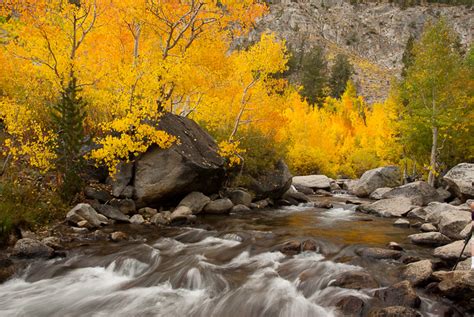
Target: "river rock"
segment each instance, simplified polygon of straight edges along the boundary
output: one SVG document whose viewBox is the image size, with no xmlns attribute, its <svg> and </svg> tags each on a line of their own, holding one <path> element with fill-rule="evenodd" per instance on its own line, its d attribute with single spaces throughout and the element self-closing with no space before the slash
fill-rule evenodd
<svg viewBox="0 0 474 317">
<path fill-rule="evenodd" d="M 396 220 L 393 224 L 395 226 L 402 227 L 406 227 L 406 228 L 410 227 L 410 221 L 407 220 L 402 218 L 400 218 Z"/>
<path fill-rule="evenodd" d="M 289 255 L 293 255 L 297 254 L 301 252 L 301 242 L 297 240 L 291 240 L 286 242 L 281 246 L 279 247 L 279 251 L 284 254 Z"/>
<path fill-rule="evenodd" d="M 110 205 L 116 207 L 121 212 L 126 215 L 131 215 L 135 213 L 136 211 L 136 205 L 133 199 L 117 199 L 115 198 L 110 201 Z"/>
<path fill-rule="evenodd" d="M 251 211 L 252 210 L 248 207 L 244 205 L 236 205 L 232 207 L 231 212 L 232 213 L 243 213 Z"/>
<path fill-rule="evenodd" d="M 402 254 L 401 251 L 372 247 L 368 247 L 370 248 L 365 248 L 357 250 L 356 253 L 363 257 L 371 258 L 376 259 L 393 259 L 395 260 L 400 258 Z"/>
<path fill-rule="evenodd" d="M 449 238 L 442 234 L 438 232 L 424 232 L 426 233 L 413 234 L 408 236 L 412 243 L 421 245 L 436 246 L 440 246 L 445 245 L 451 242 Z"/>
<path fill-rule="evenodd" d="M 425 209 L 427 213 L 427 221 L 431 222 L 437 225 L 440 232 L 453 239 L 458 239 L 462 238 L 461 232 L 471 221 L 471 213 L 463 206 L 453 206 L 449 204 L 433 202 L 428 205 Z"/>
<path fill-rule="evenodd" d="M 128 235 L 125 233 L 120 231 L 116 231 L 116 232 L 111 233 L 110 238 L 112 241 L 117 242 L 124 241 L 128 239 Z"/>
<path fill-rule="evenodd" d="M 0 255 L 0 284 L 4 282 L 10 278 L 14 275 L 16 271 L 15 266 L 12 260 L 6 257 L 7 256 Z"/>
<path fill-rule="evenodd" d="M 292 181 L 292 176 L 286 164 L 283 160 L 279 160 L 274 167 L 264 172 L 257 178 L 252 178 L 249 187 L 250 190 L 254 192 L 256 199 L 261 199 L 270 198 L 275 200 L 281 198 L 286 191 L 290 188 Z"/>
<path fill-rule="evenodd" d="M 90 186 L 86 186 L 84 189 L 84 193 L 85 197 L 89 199 L 96 200 L 102 203 L 105 203 L 112 199 L 112 198 L 111 194 L 107 191 L 103 189 L 95 188 Z"/>
<path fill-rule="evenodd" d="M 171 214 L 169 211 L 167 212 L 158 213 L 152 216 L 150 220 L 151 223 L 157 225 L 169 225 L 171 222 Z"/>
<path fill-rule="evenodd" d="M 424 283 L 430 278 L 433 271 L 433 266 L 430 260 L 424 260 L 408 264 L 406 268 L 404 269 L 403 274 L 404 278 L 409 281 L 415 286 L 420 285 Z"/>
<path fill-rule="evenodd" d="M 133 215 L 130 219 L 130 223 L 134 224 L 138 224 L 139 225 L 144 223 L 145 221 L 145 220 L 142 215 L 138 214 Z"/>
<path fill-rule="evenodd" d="M 222 214 L 229 213 L 233 206 L 234 206 L 231 200 L 227 198 L 221 198 L 223 199 L 218 199 L 210 202 L 206 204 L 203 210 L 204 213 L 213 214 Z"/>
<path fill-rule="evenodd" d="M 141 215 L 146 218 L 150 218 L 157 214 L 158 212 L 158 210 L 153 208 L 147 207 L 145 207 L 140 209 L 139 208 L 138 213 Z"/>
<path fill-rule="evenodd" d="M 460 235 L 459 233 L 461 239 L 465 239 L 468 235 L 472 233 L 472 222 L 467 225 L 466 226 L 461 232 Z"/>
<path fill-rule="evenodd" d="M 380 287 L 377 282 L 369 273 L 361 271 L 347 271 L 349 272 L 344 272 L 336 276 L 334 281 L 329 285 L 343 288 L 360 290 L 361 289 L 371 289 Z"/>
<path fill-rule="evenodd" d="M 293 185 L 297 191 L 302 193 L 306 195 L 312 195 L 314 194 L 314 190 L 311 188 L 303 185 L 293 184 Z"/>
<path fill-rule="evenodd" d="M 158 127 L 179 139 L 179 142 L 167 149 L 161 149 L 155 146 L 150 147 L 135 163 L 134 187 L 138 207 L 149 206 L 153 207 L 163 201 L 177 200 L 194 191 L 200 191 L 207 195 L 217 192 L 222 186 L 225 174 L 225 161 L 218 153 L 218 146 L 209 134 L 204 131 L 198 124 L 187 118 L 169 113 L 165 113 L 160 119 Z"/>
<path fill-rule="evenodd" d="M 434 256 L 442 259 L 448 261 L 457 260 L 461 253 L 461 251 L 465 243 L 465 241 L 463 240 L 459 240 L 443 246 L 439 247 L 436 248 L 433 253 Z M 462 253 L 461 259 L 463 259 L 471 256 L 471 249 L 469 245 L 464 249 L 463 255 Z"/>
<path fill-rule="evenodd" d="M 439 195 L 443 201 L 447 201 L 452 195 L 448 190 L 440 187 L 436 189 Z"/>
<path fill-rule="evenodd" d="M 409 307 L 399 306 L 391 306 L 389 307 L 381 308 L 377 308 L 370 311 L 368 317 L 422 317 L 422 316 L 418 311 L 414 309 Z"/>
<path fill-rule="evenodd" d="M 228 198 L 231 200 L 234 205 L 243 205 L 249 207 L 252 202 L 252 196 L 247 191 L 240 189 L 234 189 L 227 193 Z"/>
<path fill-rule="evenodd" d="M 48 258 L 53 256 L 54 252 L 53 248 L 46 245 L 37 240 L 28 238 L 24 238 L 17 241 L 12 251 L 12 256 L 24 258 Z"/>
<path fill-rule="evenodd" d="M 185 206 L 191 209 L 192 213 L 195 214 L 200 213 L 203 209 L 211 200 L 209 197 L 200 192 L 191 192 L 182 200 L 181 201 L 178 206 Z"/>
<path fill-rule="evenodd" d="M 393 188 L 387 187 L 381 187 L 383 188 L 378 188 L 372 192 L 369 196 L 370 199 L 377 200 L 383 199 L 383 195 L 391 190 Z"/>
<path fill-rule="evenodd" d="M 328 200 L 324 200 L 322 201 L 317 201 L 313 203 L 313 206 L 316 208 L 326 209 L 330 209 L 333 208 L 333 204 L 329 201 Z"/>
<path fill-rule="evenodd" d="M 373 296 L 379 299 L 387 306 L 401 306 L 415 308 L 419 308 L 421 301 L 416 292 L 409 281 L 405 280 L 388 287 L 388 288 L 377 290 Z"/>
<path fill-rule="evenodd" d="M 304 251 L 311 252 L 315 252 L 319 250 L 319 248 L 315 241 L 311 239 L 306 239 L 308 240 L 304 240 L 301 244 L 301 250 Z"/>
<path fill-rule="evenodd" d="M 425 224 L 421 225 L 420 230 L 423 232 L 436 232 L 439 230 L 431 223 L 423 223 Z"/>
<path fill-rule="evenodd" d="M 331 187 L 331 183 L 333 180 L 324 175 L 307 175 L 305 176 L 297 176 L 293 177 L 293 185 L 298 186 L 302 186 L 307 187 L 313 189 L 330 189 Z"/>
<path fill-rule="evenodd" d="M 460 163 L 451 169 L 443 178 L 449 185 L 450 189 L 462 200 L 465 200 L 470 198 L 474 198 L 474 163 Z"/>
<path fill-rule="evenodd" d="M 335 305 L 341 312 L 344 316 L 362 316 L 365 305 L 365 301 L 360 298 L 355 296 L 350 295 L 345 297 L 344 297 L 338 301 Z"/>
<path fill-rule="evenodd" d="M 255 202 L 250 205 L 250 208 L 255 209 L 262 209 L 268 207 L 270 204 L 270 200 L 268 199 L 264 199 Z"/>
<path fill-rule="evenodd" d="M 403 197 L 411 199 L 413 204 L 420 206 L 424 206 L 433 201 L 442 202 L 443 200 L 436 190 L 436 189 L 431 186 L 427 183 L 423 181 L 418 181 L 397 187 L 392 189 L 383 195 L 383 198 L 388 198 Z"/>
<path fill-rule="evenodd" d="M 77 205 L 67 213 L 66 218 L 67 221 L 73 223 L 77 225 L 80 222 L 85 220 L 93 227 L 98 227 L 101 225 L 101 221 L 98 218 L 98 213 L 88 204 L 82 203 Z"/>
<path fill-rule="evenodd" d="M 415 207 L 407 214 L 407 218 L 415 219 L 419 219 L 424 220 L 426 219 L 427 214 L 424 208 L 422 207 Z"/>
<path fill-rule="evenodd" d="M 124 214 L 117 208 L 113 206 L 109 205 L 98 205 L 97 207 L 96 205 L 97 211 L 97 212 L 111 219 L 122 222 L 129 222 L 129 217 Z"/>
<path fill-rule="evenodd" d="M 469 257 L 462 261 L 459 261 L 458 266 L 457 264 L 456 270 L 462 271 L 466 271 L 471 270 L 472 264 L 472 259 L 473 258 Z"/>
<path fill-rule="evenodd" d="M 290 189 L 281 197 L 286 200 L 291 200 L 289 199 L 296 201 L 297 203 L 299 202 L 306 203 L 310 202 L 310 199 L 304 194 L 295 190 L 293 191 Z"/>
<path fill-rule="evenodd" d="M 384 167 L 381 167 L 367 171 L 364 173 L 352 190 L 355 195 L 359 197 L 367 197 L 374 191 L 379 188 L 388 187 L 394 187 L 400 185 L 401 174 L 399 168 L 395 166 L 388 166 Z"/>
<path fill-rule="evenodd" d="M 112 186 L 112 195 L 117 198 L 125 197 L 124 192 L 126 188 L 130 185 L 133 177 L 134 162 L 120 162 L 116 167 L 116 174 L 107 178 L 107 183 Z M 133 187 L 131 187 L 132 191 L 133 194 Z M 126 198 L 131 198 L 130 196 Z"/>
<path fill-rule="evenodd" d="M 383 217 L 401 217 L 407 214 L 410 210 L 414 208 L 412 201 L 408 198 L 400 197 L 395 198 L 379 200 L 373 203 L 367 204 L 363 204 L 358 206 L 358 210 L 368 213 L 373 213 Z"/>
<path fill-rule="evenodd" d="M 52 235 L 51 237 L 47 237 L 41 240 L 41 243 L 55 250 L 59 250 L 62 249 L 61 241 L 58 237 L 54 237 Z"/>
<path fill-rule="evenodd" d="M 392 250 L 403 251 L 403 248 L 399 243 L 395 242 L 391 241 L 393 242 L 389 242 L 387 246 L 388 246 L 388 248 Z"/>
<path fill-rule="evenodd" d="M 474 270 L 466 270 L 464 271 L 460 270 L 445 272 L 447 271 L 441 271 L 433 273 L 433 276 L 440 281 L 437 286 L 438 292 L 443 296 L 455 300 L 458 306 L 466 310 L 470 310 L 474 309 L 474 303 L 472 299 L 474 298 Z"/>
<path fill-rule="evenodd" d="M 189 207 L 185 206 L 179 206 L 171 213 L 170 218 L 172 220 L 173 220 L 180 217 L 186 217 L 192 215 L 192 211 Z"/>
</svg>

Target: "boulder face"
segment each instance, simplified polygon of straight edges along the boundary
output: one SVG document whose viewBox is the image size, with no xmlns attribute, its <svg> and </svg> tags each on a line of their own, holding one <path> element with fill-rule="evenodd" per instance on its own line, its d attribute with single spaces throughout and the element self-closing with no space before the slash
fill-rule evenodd
<svg viewBox="0 0 474 317">
<path fill-rule="evenodd" d="M 400 185 L 401 174 L 399 168 L 395 166 L 388 166 L 384 167 L 381 167 L 367 171 L 364 173 L 357 183 L 353 188 L 353 193 L 359 197 L 365 197 L 369 196 L 372 192 L 379 188 L 388 187 L 395 187 Z"/>
<path fill-rule="evenodd" d="M 283 160 L 279 160 L 275 165 L 274 169 L 266 172 L 262 175 L 256 178 L 252 179 L 249 189 L 255 193 L 256 199 L 266 199 L 264 198 L 278 199 L 282 197 L 284 193 L 288 191 L 292 183 L 292 176 L 286 164 Z"/>
<path fill-rule="evenodd" d="M 308 175 L 306 176 L 297 176 L 293 177 L 293 182 L 292 182 L 294 186 L 301 186 L 313 189 L 328 189 L 331 187 L 331 183 L 333 180 L 324 175 Z"/>
<path fill-rule="evenodd" d="M 386 199 L 379 200 L 373 203 L 360 205 L 357 209 L 363 212 L 376 214 L 383 217 L 401 217 L 407 214 L 410 210 L 414 208 L 410 199 L 401 197 L 396 198 Z"/>
<path fill-rule="evenodd" d="M 25 258 L 36 258 L 41 257 L 46 258 L 50 257 L 54 254 L 54 250 L 50 247 L 44 244 L 37 240 L 28 238 L 24 238 L 17 241 L 13 249 L 12 254 L 13 256 Z"/>
<path fill-rule="evenodd" d="M 137 159 L 135 163 L 135 173 L 134 177 L 135 197 L 139 206 L 148 205 L 152 206 L 164 201 L 177 200 L 194 191 L 198 191 L 207 194 L 215 193 L 220 189 L 223 182 L 225 173 L 224 166 L 224 160 L 218 153 L 217 145 L 211 136 L 190 119 L 167 113 L 159 121 L 159 128 L 178 138 L 180 142 L 167 149 L 160 149 L 154 146 L 150 147 L 147 152 Z"/>
<path fill-rule="evenodd" d="M 412 200 L 413 204 L 420 206 L 424 206 L 434 201 L 437 202 L 444 202 L 438 191 L 427 183 L 423 181 L 419 181 L 411 183 L 398 187 L 394 188 L 383 195 L 383 198 L 387 198 L 404 197 L 408 198 Z"/>
<path fill-rule="evenodd" d="M 456 166 L 449 171 L 443 178 L 449 185 L 450 189 L 456 194 L 456 196 L 464 200 L 465 199 L 474 198 L 474 163 L 461 163 Z"/>
<path fill-rule="evenodd" d="M 426 219 L 430 222 L 437 225 L 440 232 L 452 239 L 463 239 L 462 231 L 471 221 L 471 215 L 468 210 L 461 206 L 453 206 L 449 204 L 433 202 L 428 205 L 425 209 L 427 213 Z"/>
</svg>

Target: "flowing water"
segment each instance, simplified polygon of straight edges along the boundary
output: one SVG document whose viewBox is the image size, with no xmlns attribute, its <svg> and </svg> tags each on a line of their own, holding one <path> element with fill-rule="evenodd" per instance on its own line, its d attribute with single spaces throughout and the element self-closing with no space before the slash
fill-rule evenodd
<svg viewBox="0 0 474 317">
<path fill-rule="evenodd" d="M 341 316 L 334 304 L 351 294 L 369 303 L 375 289 L 366 289 L 358 291 L 331 286 L 331 282 L 341 271 L 368 270 L 384 287 L 400 280 L 400 264 L 395 262 L 366 260 L 357 256 L 355 251 L 362 246 L 384 246 L 391 241 L 397 241 L 407 249 L 407 254 L 429 255 L 429 250 L 412 246 L 406 238 L 412 230 L 394 227 L 391 220 L 354 213 L 355 206 L 336 202 L 334 208 L 329 210 L 316 209 L 309 206 L 288 207 L 229 216 L 200 216 L 197 228 L 186 227 L 159 229 L 153 226 L 141 226 L 125 225 L 114 228 L 128 232 L 133 241 L 118 243 L 90 241 L 76 246 L 69 251 L 66 258 L 38 261 L 28 265 L 18 277 L 0 285 L 0 316 L 298 316 Z M 288 239 L 314 239 L 319 249 L 315 252 L 305 252 L 291 256 L 280 253 L 279 248 Z M 422 304 L 420 310 L 424 316 L 441 316 L 449 305 L 420 293 Z"/>
</svg>

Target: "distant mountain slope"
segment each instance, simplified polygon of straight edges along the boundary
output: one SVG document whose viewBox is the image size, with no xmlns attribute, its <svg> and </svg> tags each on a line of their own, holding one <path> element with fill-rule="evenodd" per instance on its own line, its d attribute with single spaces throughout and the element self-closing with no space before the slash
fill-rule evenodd
<svg viewBox="0 0 474 317">
<path fill-rule="evenodd" d="M 396 5 L 388 3 L 377 3 L 353 4 L 345 0 L 272 0 L 270 4 L 270 13 L 259 22 L 255 30 L 250 36 L 249 41 L 255 40 L 262 31 L 272 30 L 287 40 L 288 44 L 297 49 L 305 50 L 317 44 L 325 47 L 329 60 L 341 51 L 348 54 L 355 67 L 356 72 L 355 79 L 361 94 L 365 95 L 369 102 L 384 99 L 388 93 L 390 79 L 394 76 L 399 76 L 402 64 L 401 62 L 406 43 L 410 35 L 418 36 L 421 32 L 425 22 L 443 16 L 454 28 L 459 33 L 462 44 L 467 45 L 472 42 L 474 35 L 474 8 L 463 6 L 451 6 L 435 4 L 430 4 L 411 7 L 404 9 Z"/>
</svg>

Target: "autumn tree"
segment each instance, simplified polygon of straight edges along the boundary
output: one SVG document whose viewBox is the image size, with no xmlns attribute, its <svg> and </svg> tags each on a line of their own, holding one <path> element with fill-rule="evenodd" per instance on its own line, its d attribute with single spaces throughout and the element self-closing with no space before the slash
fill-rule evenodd
<svg viewBox="0 0 474 317">
<path fill-rule="evenodd" d="M 432 186 L 442 167 L 441 160 L 453 147 L 466 148 L 472 142 L 473 102 L 474 83 L 473 78 L 456 47 L 456 35 L 443 19 L 435 23 L 427 25 L 419 41 L 414 44 L 413 51 L 413 64 L 407 68 L 406 77 L 401 89 L 403 98 L 406 102 L 406 107 L 404 108 L 403 137 L 405 143 L 410 151 L 416 153 L 419 160 L 426 163 L 429 172 L 428 181 Z M 455 164 L 454 160 L 445 163 L 450 165 Z M 459 139 L 461 132 L 466 137 Z"/>
</svg>

